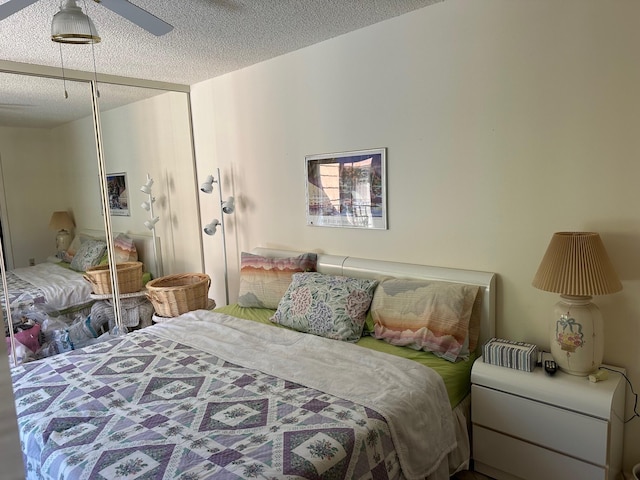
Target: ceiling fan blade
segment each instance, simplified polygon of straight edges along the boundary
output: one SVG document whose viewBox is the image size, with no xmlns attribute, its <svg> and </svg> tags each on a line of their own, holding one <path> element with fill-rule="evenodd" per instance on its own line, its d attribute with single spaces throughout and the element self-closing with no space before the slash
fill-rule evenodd
<svg viewBox="0 0 640 480">
<path fill-rule="evenodd" d="M 156 17 L 150 13 L 126 0 L 93 0 L 120 15 L 126 19 L 157 36 L 164 35 L 172 30 L 173 26 Z"/>
<path fill-rule="evenodd" d="M 39 0 L 10 0 L 0 6 L 0 20 L 5 19 L 17 12 L 29 6 Z"/>
</svg>

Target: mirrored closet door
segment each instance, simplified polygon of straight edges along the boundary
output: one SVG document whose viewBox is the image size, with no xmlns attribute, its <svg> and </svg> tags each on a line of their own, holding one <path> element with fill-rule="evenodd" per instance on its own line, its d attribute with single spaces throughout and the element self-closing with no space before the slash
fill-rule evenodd
<svg viewBox="0 0 640 480">
<path fill-rule="evenodd" d="M 54 78 L 43 76 L 0 72 L 0 81 L 7 85 L 20 81 L 25 96 L 0 97 L 0 218 L 7 274 L 3 281 L 14 305 L 16 295 L 22 295 L 25 303 L 41 294 L 67 297 L 67 304 L 55 304 L 73 317 L 75 313 L 65 308 L 70 303 L 82 304 L 82 296 L 74 291 L 67 277 L 87 266 L 77 259 L 101 255 L 87 246 L 85 240 L 104 239 L 112 256 L 114 251 L 114 238 L 121 235 L 132 240 L 144 264 L 145 278 L 192 271 L 202 271 L 202 253 L 188 92 L 167 89 Z M 64 247 L 67 257 L 58 251 L 57 239 L 61 230 L 69 231 L 71 244 Z M 118 302 L 112 300 L 113 316 L 120 320 Z M 49 301 L 35 300 L 44 308 L 53 307 Z M 44 279 L 36 278 L 35 271 L 44 269 Z M 53 265 L 67 269 L 64 274 L 51 269 Z M 34 119 L 31 109 L 37 109 L 42 118 Z M 150 195 L 140 189 L 151 182 Z M 35 287 L 31 292 L 19 291 L 26 286 Z M 102 264 L 110 256 L 103 253 Z M 42 92 L 46 92 L 46 102 L 42 101 Z"/>
</svg>

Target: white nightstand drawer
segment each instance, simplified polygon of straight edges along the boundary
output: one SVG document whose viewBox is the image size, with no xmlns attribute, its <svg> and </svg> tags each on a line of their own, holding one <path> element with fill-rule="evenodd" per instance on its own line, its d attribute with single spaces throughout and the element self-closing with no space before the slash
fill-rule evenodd
<svg viewBox="0 0 640 480">
<path fill-rule="evenodd" d="M 527 480 L 553 479 L 574 480 L 606 480 L 606 472 L 604 468 L 598 467 L 541 447 L 518 440 L 475 425 L 473 431 L 473 455 L 475 463 L 474 469 L 498 479 L 507 478 L 521 478 Z"/>
<path fill-rule="evenodd" d="M 475 426 L 487 427 L 491 429 L 536 445 L 543 445 L 547 449 L 575 457 L 604 467 L 607 463 L 608 425 L 606 421 L 559 408 L 539 402 L 477 385 L 472 385 L 472 419 L 475 434 Z M 510 455 L 510 451 L 497 449 L 500 454 Z"/>
</svg>

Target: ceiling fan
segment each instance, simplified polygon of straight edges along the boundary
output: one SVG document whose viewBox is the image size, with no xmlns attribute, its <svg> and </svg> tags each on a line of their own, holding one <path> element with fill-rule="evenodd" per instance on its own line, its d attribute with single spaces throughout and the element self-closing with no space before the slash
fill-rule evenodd
<svg viewBox="0 0 640 480">
<path fill-rule="evenodd" d="M 159 36 L 166 34 L 172 30 L 173 26 L 167 23 L 143 9 L 126 0 L 92 0 L 146 30 L 154 35 Z M 0 21 L 29 6 L 40 0 L 9 0 L 0 6 Z"/>
</svg>

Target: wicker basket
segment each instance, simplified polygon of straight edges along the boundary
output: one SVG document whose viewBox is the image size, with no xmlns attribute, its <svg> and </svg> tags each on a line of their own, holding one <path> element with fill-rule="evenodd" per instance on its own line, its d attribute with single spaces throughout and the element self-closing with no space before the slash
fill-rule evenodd
<svg viewBox="0 0 640 480">
<path fill-rule="evenodd" d="M 143 286 L 142 281 L 142 262 L 125 262 L 116 264 L 119 290 L 121 294 L 137 292 L 141 290 Z M 101 266 L 89 267 L 83 277 L 93 286 L 93 293 L 101 295 L 112 294 L 110 269 L 108 265 L 99 265 Z"/>
<path fill-rule="evenodd" d="M 165 317 L 174 317 L 193 310 L 208 308 L 208 291 L 211 283 L 209 275 L 198 273 L 187 273 L 166 276 L 148 282 L 146 286 L 147 290 L 147 297 L 153 305 L 158 316 Z"/>
</svg>

